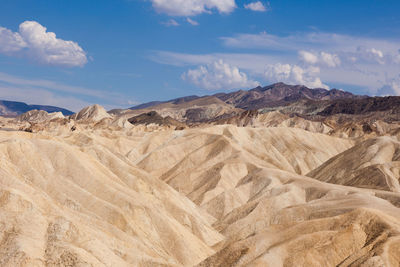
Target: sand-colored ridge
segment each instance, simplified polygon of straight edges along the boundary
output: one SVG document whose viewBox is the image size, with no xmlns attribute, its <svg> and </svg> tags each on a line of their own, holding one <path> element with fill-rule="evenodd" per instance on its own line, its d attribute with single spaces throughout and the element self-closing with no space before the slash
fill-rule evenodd
<svg viewBox="0 0 400 267">
<path fill-rule="evenodd" d="M 394 182 L 398 179 L 399 141 L 395 127 L 377 122 L 384 136 L 364 135 L 354 138 L 324 130 L 325 126 L 299 117 L 287 117 L 282 113 L 269 112 L 256 117 L 264 123 L 257 125 L 204 125 L 178 130 L 163 125 L 149 124 L 132 125 L 124 114 L 92 120 L 89 115 L 82 119 L 55 119 L 31 124 L 31 132 L 21 131 L 26 123 L 0 117 L 0 266 L 355 266 L 400 266 L 400 195 Z M 375 166 L 381 173 L 370 171 Z M 334 124 L 325 125 L 338 130 Z"/>
<path fill-rule="evenodd" d="M 209 247 L 223 237 L 209 226 L 213 219 L 197 209 L 196 206 L 159 180 L 149 176 L 115 155 L 106 151 L 100 145 L 86 146 L 83 151 L 74 146 L 53 139 L 31 138 L 31 134 L 23 134 L 19 136 L 1 133 L 0 158 L 2 169 L 0 177 L 3 190 L 3 206 L 1 220 L 3 227 L 3 235 L 13 231 L 15 242 L 9 241 L 3 249 L 12 250 L 19 255 L 25 255 L 19 260 L 12 255 L 3 258 L 3 266 L 11 266 L 25 262 L 27 267 L 36 262 L 50 263 L 59 259 L 61 253 L 71 254 L 75 263 L 99 265 L 141 265 L 145 263 L 159 263 L 175 265 L 192 265 L 214 251 Z M 59 237 L 52 243 L 47 239 L 49 229 L 53 229 Z M 11 216 L 15 221 L 8 220 Z M 31 251 L 34 247 L 37 252 Z M 46 246 L 52 247 L 51 251 Z"/>
<path fill-rule="evenodd" d="M 332 128 L 323 122 L 319 121 L 312 121 L 304 119 L 298 116 L 290 116 L 279 111 L 275 111 L 260 113 L 256 111 L 246 111 L 242 113 L 225 119 L 217 120 L 214 124 L 230 124 L 242 127 L 255 127 L 259 128 L 272 127 L 280 127 L 297 128 L 309 131 L 311 132 L 328 134 L 328 133 L 332 132 Z"/>
<path fill-rule="evenodd" d="M 396 137 L 383 136 L 375 138 L 369 139 L 334 157 L 307 175 L 322 181 L 337 184 L 366 188 L 385 190 L 400 193 L 400 143 Z"/>
<path fill-rule="evenodd" d="M 113 117 L 109 114 L 107 112 L 103 107 L 97 104 L 90 106 L 84 108 L 80 111 L 77 113 L 70 116 L 71 119 L 79 121 L 91 121 L 95 122 L 100 121 L 106 118 L 111 118 Z"/>
</svg>

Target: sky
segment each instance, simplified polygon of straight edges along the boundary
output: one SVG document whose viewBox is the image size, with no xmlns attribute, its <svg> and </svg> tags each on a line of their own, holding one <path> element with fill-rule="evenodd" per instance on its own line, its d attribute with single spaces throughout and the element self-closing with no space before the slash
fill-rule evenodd
<svg viewBox="0 0 400 267">
<path fill-rule="evenodd" d="M 356 94 L 379 95 L 400 95 L 400 0 L 304 0 L 300 1 L 278 0 L 262 1 L 248 0 L 15 0 L 0 0 L 0 99 L 25 102 L 31 104 L 55 105 L 77 111 L 86 106 L 96 103 L 108 108 L 126 108 L 149 101 L 164 100 L 191 95 L 204 95 L 268 85 L 277 82 L 306 85 L 311 88 L 342 89 Z"/>
</svg>

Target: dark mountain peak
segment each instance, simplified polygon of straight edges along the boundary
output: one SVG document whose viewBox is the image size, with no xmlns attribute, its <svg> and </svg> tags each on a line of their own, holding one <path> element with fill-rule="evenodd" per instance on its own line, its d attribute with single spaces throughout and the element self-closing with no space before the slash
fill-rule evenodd
<svg viewBox="0 0 400 267">
<path fill-rule="evenodd" d="M 287 87 L 291 85 L 288 85 L 282 82 L 277 82 L 279 83 L 276 83 L 262 87 L 263 86 L 258 86 L 255 88 L 248 90 L 251 91 L 257 91 L 261 92 L 269 90 L 276 88 Z"/>
<path fill-rule="evenodd" d="M 387 97 L 370 97 L 348 98 L 343 98 L 333 102 L 322 111 L 318 114 L 321 115 L 326 116 L 338 114 L 350 114 L 354 115 L 365 114 L 373 112 L 382 112 L 389 111 L 393 114 L 400 114 L 400 96 L 389 96 Z"/>
<path fill-rule="evenodd" d="M 163 117 L 155 111 L 149 111 L 151 112 L 144 113 L 133 117 L 127 120 L 132 124 L 134 125 L 138 125 L 142 124 L 145 125 L 154 124 L 158 125 L 163 126 L 175 127 L 175 129 L 182 129 L 186 128 L 186 124 L 180 122 L 174 119 L 169 116 L 165 117 Z"/>
</svg>

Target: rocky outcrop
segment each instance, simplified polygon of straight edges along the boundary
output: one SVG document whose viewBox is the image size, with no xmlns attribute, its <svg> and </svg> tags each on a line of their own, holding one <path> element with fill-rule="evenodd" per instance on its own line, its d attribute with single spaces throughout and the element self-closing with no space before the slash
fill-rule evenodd
<svg viewBox="0 0 400 267">
<path fill-rule="evenodd" d="M 172 127 L 175 129 L 183 129 L 187 127 L 187 125 L 176 120 L 168 116 L 164 118 L 154 111 L 149 112 L 141 114 L 128 119 L 129 122 L 134 125 L 145 125 L 154 124 L 162 126 Z"/>
<path fill-rule="evenodd" d="M 78 121 L 89 121 L 96 122 L 102 120 L 106 118 L 111 118 L 113 117 L 109 114 L 107 112 L 102 106 L 96 104 L 91 106 L 86 107 L 77 113 L 70 116 L 71 119 Z"/>
<path fill-rule="evenodd" d="M 16 120 L 19 121 L 24 122 L 22 121 L 31 122 L 41 122 L 48 121 L 54 119 L 63 119 L 64 117 L 62 113 L 61 112 L 47 113 L 46 111 L 40 110 L 31 110 L 17 117 Z"/>
</svg>

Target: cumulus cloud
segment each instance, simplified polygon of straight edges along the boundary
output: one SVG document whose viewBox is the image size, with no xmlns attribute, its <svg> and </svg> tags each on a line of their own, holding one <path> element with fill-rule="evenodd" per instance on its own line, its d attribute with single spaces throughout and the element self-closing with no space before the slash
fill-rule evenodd
<svg viewBox="0 0 400 267">
<path fill-rule="evenodd" d="M 328 66 L 326 67 L 336 67 L 340 65 L 341 61 L 338 55 L 325 52 L 323 52 L 315 53 L 301 50 L 298 54 L 301 61 L 307 64 L 316 65 L 316 64 Z"/>
<path fill-rule="evenodd" d="M 212 9 L 216 9 L 221 13 L 229 13 L 233 11 L 236 7 L 235 0 L 151 0 L 153 6 L 156 11 L 160 13 L 164 13 L 171 16 L 194 16 L 203 13 L 210 13 Z"/>
<path fill-rule="evenodd" d="M 359 62 L 363 62 L 376 63 L 383 64 L 388 63 L 391 61 L 395 61 L 396 56 L 395 55 L 391 56 L 389 55 L 385 56 L 385 53 L 381 50 L 374 47 L 366 48 L 368 47 L 363 46 L 359 46 L 356 52 L 351 55 L 356 59 L 353 61 Z"/>
<path fill-rule="evenodd" d="M 201 88 L 209 90 L 227 89 L 246 88 L 256 87 L 260 84 L 255 81 L 249 79 L 246 74 L 240 71 L 237 67 L 229 65 L 220 59 L 212 63 L 205 66 L 199 66 L 198 68 L 189 70 L 182 75 L 182 79 L 186 81 L 190 82 Z"/>
<path fill-rule="evenodd" d="M 1 27 L 0 28 L 0 53 L 5 54 L 11 54 L 15 52 L 19 51 L 27 46 L 26 42 L 23 39 L 19 33 L 15 33 L 8 29 Z"/>
<path fill-rule="evenodd" d="M 320 55 L 320 60 L 321 62 L 329 67 L 336 67 L 340 65 L 341 64 L 341 60 L 340 59 L 337 55 L 328 53 L 326 52 L 321 52 Z"/>
<path fill-rule="evenodd" d="M 324 82 L 329 83 L 353 86 L 364 88 L 364 93 L 376 93 L 379 88 L 385 87 L 387 92 L 396 93 L 396 83 L 394 86 L 387 83 L 387 79 L 394 79 L 399 73 L 400 56 L 398 40 L 390 39 L 372 38 L 331 33 L 316 32 L 300 33 L 284 36 L 280 36 L 264 32 L 257 34 L 238 34 L 234 36 L 221 38 L 225 46 L 229 47 L 264 50 L 271 54 L 270 51 L 274 51 L 274 54 L 279 54 L 282 58 L 280 62 L 288 63 L 294 65 L 301 63 L 299 66 L 316 66 L 320 68 L 320 77 Z M 298 54 L 297 60 L 292 56 L 296 51 Z"/>
<path fill-rule="evenodd" d="M 300 52 L 299 50 L 299 56 L 300 60 L 304 62 L 304 63 L 311 64 L 315 64 L 319 62 L 318 56 L 313 53 L 306 51 L 301 50 Z"/>
<path fill-rule="evenodd" d="M 198 22 L 189 18 L 187 18 L 187 22 L 190 24 L 194 26 L 198 26 L 200 24 Z"/>
<path fill-rule="evenodd" d="M 39 63 L 49 65 L 54 65 L 72 67 L 85 65 L 87 62 L 86 52 L 75 42 L 71 41 L 67 41 L 57 38 L 56 34 L 52 32 L 47 32 L 47 28 L 34 21 L 26 21 L 19 25 L 19 32 L 13 32 L 7 28 L 0 27 L 0 53 L 17 56 L 27 57 Z"/>
<path fill-rule="evenodd" d="M 229 37 L 220 38 L 227 48 L 244 48 L 248 53 L 224 53 L 190 54 L 166 52 L 156 52 L 152 60 L 160 63 L 181 66 L 210 64 L 216 60 L 221 59 L 230 64 L 266 83 L 280 81 L 277 77 L 283 77 L 281 81 L 285 81 L 289 83 L 301 83 L 311 87 L 339 86 L 350 89 L 357 88 L 361 94 L 398 94 L 400 59 L 400 51 L 399 40 L 393 39 L 369 38 L 331 33 L 311 32 L 280 36 L 264 32 L 259 34 L 239 34 Z M 286 71 L 278 70 L 285 65 Z M 310 67 L 317 67 L 317 72 Z M 266 68 L 268 73 L 263 73 Z M 253 54 L 250 49 L 254 49 Z"/>
<path fill-rule="evenodd" d="M 296 65 L 286 64 L 282 64 L 278 63 L 273 65 L 267 65 L 265 71 L 265 76 L 268 81 L 273 82 L 284 82 L 290 84 L 299 84 L 304 85 L 311 88 L 323 88 L 330 89 L 327 85 L 323 84 L 321 80 L 318 76 L 321 70 L 317 67 L 311 66 L 305 69 L 301 67 Z"/>
<path fill-rule="evenodd" d="M 260 1 L 256 1 L 258 2 L 254 2 L 247 4 L 244 5 L 245 9 L 248 9 L 254 11 L 263 12 L 267 11 L 267 7 Z"/>
</svg>

